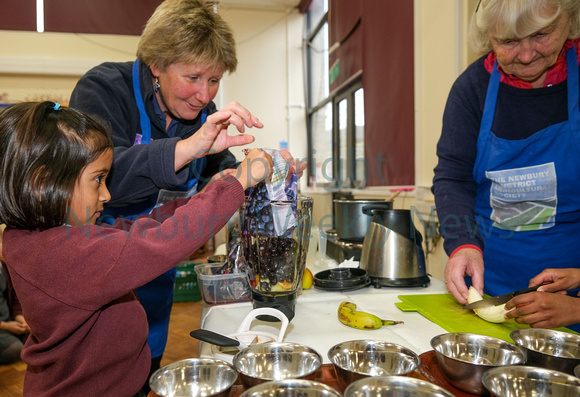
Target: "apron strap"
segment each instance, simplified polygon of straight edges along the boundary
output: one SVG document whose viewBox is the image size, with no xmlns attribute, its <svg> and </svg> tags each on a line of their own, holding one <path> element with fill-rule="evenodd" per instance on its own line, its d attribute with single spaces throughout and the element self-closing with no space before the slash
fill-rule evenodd
<svg viewBox="0 0 580 397">
<path fill-rule="evenodd" d="M 139 61 L 135 60 L 133 67 L 132 73 L 133 81 L 133 86 L 134 94 L 137 106 L 139 110 L 141 131 L 142 131 L 141 144 L 148 144 L 151 140 L 151 129 L 150 120 L 146 112 L 145 107 L 141 93 L 139 78 Z"/>
<path fill-rule="evenodd" d="M 494 117 L 501 76 L 498 70 L 497 59 L 494 64 L 488 85 L 484 107 L 477 143 L 477 153 L 483 153 L 487 145 Z M 480 168 L 483 157 L 478 155 L 475 162 L 473 172 L 474 179 L 477 180 L 476 175 L 475 177 L 476 170 Z"/>
<path fill-rule="evenodd" d="M 486 96 L 485 105 L 480 128 L 480 135 L 482 131 L 491 131 L 496 105 L 497 97 L 501 75 L 498 70 L 498 64 L 497 59 L 494 64 L 490 79 L 488 86 L 488 90 Z"/>
<path fill-rule="evenodd" d="M 580 129 L 580 113 L 579 74 L 578 59 L 576 53 L 575 44 L 573 47 L 568 50 L 566 54 L 567 62 L 567 78 L 568 100 L 568 113 L 570 122 L 577 130 Z"/>
</svg>

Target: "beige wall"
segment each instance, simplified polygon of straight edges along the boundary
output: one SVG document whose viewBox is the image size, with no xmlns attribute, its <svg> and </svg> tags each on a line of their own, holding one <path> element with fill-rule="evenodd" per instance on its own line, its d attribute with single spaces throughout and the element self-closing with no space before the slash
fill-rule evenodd
<svg viewBox="0 0 580 397">
<path fill-rule="evenodd" d="M 239 62 L 238 70 L 232 75 L 225 75 L 216 102 L 219 108 L 234 100 L 239 102 L 259 117 L 265 126 L 262 130 L 252 130 L 257 139 L 254 146 L 278 148 L 280 140 L 285 140 L 295 147 L 296 156 L 306 157 L 306 143 L 304 113 L 304 101 L 301 56 L 302 16 L 296 11 L 288 12 L 276 10 L 262 11 L 247 9 L 223 8 L 218 11 L 232 26 L 236 38 Z M 93 66 L 105 61 L 121 61 L 134 60 L 139 37 L 133 36 L 73 34 L 0 31 L 0 94 L 5 101 L 39 100 L 52 99 L 66 103 L 79 77 Z M 238 158 L 243 158 L 241 148 L 232 150 Z"/>
<path fill-rule="evenodd" d="M 469 20 L 479 0 L 415 0 L 415 96 L 416 126 L 415 130 L 416 144 L 415 152 L 416 172 L 416 205 L 424 220 L 432 220 L 432 213 L 436 216 L 433 197 L 430 191 L 433 175 L 433 170 L 437 163 L 436 146 L 442 127 L 442 117 L 447 95 L 454 81 L 459 75 L 476 57 L 469 49 L 467 35 Z M 442 239 L 436 237 L 431 239 L 430 252 L 427 256 L 427 266 L 428 272 L 438 278 L 442 278 L 445 264 L 448 259 L 442 247 Z"/>
<path fill-rule="evenodd" d="M 288 140 L 290 149 L 296 157 L 305 158 L 307 154 L 302 67 L 302 16 L 296 11 L 246 9 L 222 7 L 219 12 L 232 25 L 238 45 L 239 68 L 233 75 L 224 78 L 216 101 L 219 107 L 235 100 L 247 107 L 262 120 L 265 126 L 261 131 L 254 130 L 257 140 L 254 146 L 277 148 L 281 140 Z M 448 92 L 454 80 L 474 57 L 467 49 L 465 37 L 470 13 L 478 0 L 415 0 L 415 132 L 416 190 L 399 196 L 395 202 L 396 208 L 417 207 L 425 220 L 430 220 L 435 203 L 429 190 L 437 160 L 434 148 L 440 135 L 442 114 Z M 7 97 L 11 101 L 53 99 L 66 103 L 78 78 L 91 67 L 105 61 L 134 60 L 138 37 L 131 36 L 84 35 L 4 31 L 0 31 L 0 97 Z M 427 257 L 428 273 L 441 278 L 446 257 L 439 242 Z M 303 186 L 303 194 L 316 196 L 315 216 L 319 218 L 333 211 L 329 192 L 308 190 Z M 389 196 L 392 192 L 387 188 L 374 188 L 354 193 L 363 196 Z M 241 150 L 234 148 L 233 153 L 241 159 Z"/>
<path fill-rule="evenodd" d="M 79 77 L 91 67 L 107 60 L 115 61 L 134 60 L 138 37 L 128 36 L 98 35 L 79 35 L 55 33 L 47 33 L 4 31 L 0 30 L 0 40 L 2 44 L 0 48 L 0 95 L 7 96 L 9 101 L 56 99 L 68 104 L 68 99 Z"/>
</svg>

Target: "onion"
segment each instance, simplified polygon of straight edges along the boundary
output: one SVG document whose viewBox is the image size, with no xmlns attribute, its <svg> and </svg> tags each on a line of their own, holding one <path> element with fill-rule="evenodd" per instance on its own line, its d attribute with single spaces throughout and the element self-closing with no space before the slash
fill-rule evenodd
<svg viewBox="0 0 580 397">
<path fill-rule="evenodd" d="M 506 321 L 504 315 L 509 311 L 505 309 L 505 303 L 500 305 L 493 306 L 483 309 L 473 309 L 474 313 L 481 318 L 486 321 L 494 323 L 501 323 Z M 475 288 L 471 287 L 469 289 L 468 304 L 484 299 Z"/>
</svg>

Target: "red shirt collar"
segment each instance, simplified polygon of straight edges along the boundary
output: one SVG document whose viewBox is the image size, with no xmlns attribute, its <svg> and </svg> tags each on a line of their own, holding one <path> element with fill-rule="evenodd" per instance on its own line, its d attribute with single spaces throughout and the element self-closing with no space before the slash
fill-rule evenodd
<svg viewBox="0 0 580 397">
<path fill-rule="evenodd" d="M 566 51 L 576 44 L 576 50 L 577 56 L 580 60 L 580 38 L 573 40 L 568 40 L 565 42 L 561 52 L 555 64 L 548 69 L 546 79 L 544 83 L 544 87 L 560 83 L 565 80 L 567 76 L 566 57 Z M 513 75 L 505 74 L 498 64 L 498 69 L 501 75 L 501 82 L 519 88 L 532 88 L 531 83 L 521 80 Z M 489 53 L 484 61 L 484 65 L 487 71 L 491 73 L 496 59 L 496 55 L 493 51 Z"/>
</svg>

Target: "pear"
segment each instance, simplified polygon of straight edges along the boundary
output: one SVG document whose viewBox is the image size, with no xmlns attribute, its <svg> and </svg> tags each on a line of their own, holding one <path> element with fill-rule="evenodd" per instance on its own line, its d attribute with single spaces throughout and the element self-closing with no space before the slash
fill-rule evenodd
<svg viewBox="0 0 580 397">
<path fill-rule="evenodd" d="M 505 308 L 505 304 L 500 304 L 502 305 L 493 306 L 483 309 L 474 309 L 474 313 L 481 318 L 486 321 L 494 323 L 501 323 L 506 321 L 504 315 L 508 312 Z M 475 288 L 471 287 L 469 289 L 468 304 L 484 299 Z"/>
</svg>

